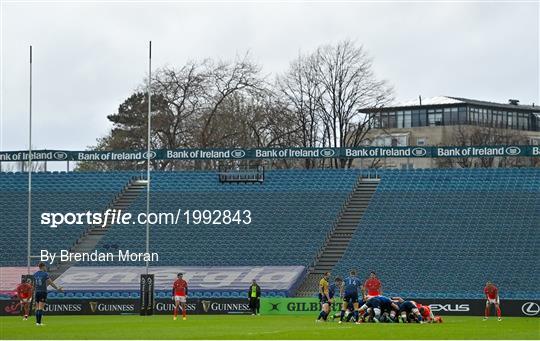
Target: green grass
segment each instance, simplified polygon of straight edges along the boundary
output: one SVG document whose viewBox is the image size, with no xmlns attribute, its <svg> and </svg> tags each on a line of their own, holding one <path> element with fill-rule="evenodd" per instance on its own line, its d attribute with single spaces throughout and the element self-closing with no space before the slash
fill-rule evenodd
<svg viewBox="0 0 540 341">
<path fill-rule="evenodd" d="M 158 315 L 150 317 L 110 315 L 112 316 L 45 316 L 44 320 L 45 326 L 36 327 L 34 318 L 23 322 L 20 317 L 0 317 L 0 339 L 181 339 L 324 339 L 328 340 L 345 339 L 540 339 L 540 318 L 505 318 L 501 323 L 492 318 L 485 322 L 479 317 L 445 317 L 444 324 L 339 324 L 335 322 L 315 323 L 315 317 L 297 316 L 224 316 L 192 315 L 185 321 L 179 320 L 173 321 L 171 316 Z"/>
</svg>

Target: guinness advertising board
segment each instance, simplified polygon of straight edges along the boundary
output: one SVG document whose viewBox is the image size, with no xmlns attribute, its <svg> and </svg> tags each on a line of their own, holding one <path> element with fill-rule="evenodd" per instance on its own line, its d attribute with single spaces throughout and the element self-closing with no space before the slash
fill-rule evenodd
<svg viewBox="0 0 540 341">
<path fill-rule="evenodd" d="M 52 299 L 47 301 L 45 309 L 47 315 L 101 315 L 140 314 L 140 301 L 136 299 Z M 320 310 L 319 302 L 313 298 L 261 298 L 261 314 L 266 315 L 314 315 Z M 247 299 L 238 298 L 234 299 L 208 298 L 210 299 L 188 299 L 187 308 L 189 314 L 249 314 L 250 312 Z M 432 299 L 414 299 L 418 302 L 430 306 L 435 315 L 450 316 L 484 316 L 485 300 L 465 300 L 453 299 L 438 300 Z M 501 300 L 501 308 L 504 316 L 527 317 L 540 317 L 540 300 Z M 0 300 L 0 316 L 17 316 L 21 314 L 21 308 L 17 300 Z M 170 299 L 155 299 L 154 306 L 154 314 L 172 314 L 174 307 L 174 302 Z M 336 311 L 340 309 L 340 302 L 335 302 L 332 307 Z M 495 316 L 495 311 L 490 315 Z"/>
<path fill-rule="evenodd" d="M 48 300 L 45 309 L 47 315 L 106 315 L 129 314 L 140 314 L 141 310 L 140 300 L 136 299 L 52 299 Z M 249 307 L 247 299 L 210 299 L 188 299 L 187 306 L 187 314 L 246 314 L 250 313 Z M 18 300 L 0 300 L 0 316 L 16 316 L 21 315 L 21 308 Z M 170 299 L 154 299 L 153 314 L 173 314 L 174 302 Z"/>
</svg>

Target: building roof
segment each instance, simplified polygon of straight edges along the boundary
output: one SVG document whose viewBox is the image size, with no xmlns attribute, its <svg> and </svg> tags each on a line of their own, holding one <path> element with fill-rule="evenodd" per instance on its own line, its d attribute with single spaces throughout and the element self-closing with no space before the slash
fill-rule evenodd
<svg viewBox="0 0 540 341">
<path fill-rule="evenodd" d="M 391 108 L 404 108 L 409 107 L 432 106 L 438 106 L 462 104 L 481 106 L 511 110 L 524 110 L 540 112 L 540 106 L 534 105 L 527 105 L 491 102 L 458 97 L 444 96 L 438 96 L 434 97 L 422 99 L 420 105 L 420 99 L 417 99 L 409 101 L 401 102 L 381 108 L 368 109 L 365 111 L 374 111 L 387 110 Z"/>
<path fill-rule="evenodd" d="M 396 103 L 395 105 L 391 105 L 388 107 L 409 107 L 418 106 L 441 105 L 454 104 L 465 103 L 462 101 L 451 97 L 441 96 L 435 96 L 437 97 L 426 98 L 422 98 L 421 103 L 419 98 L 417 99 L 404 102 Z"/>
<path fill-rule="evenodd" d="M 540 113 L 540 108 L 539 106 L 515 104 L 505 103 L 500 103 L 485 101 L 476 100 L 463 98 L 453 97 L 448 97 L 451 98 L 461 101 L 465 103 L 474 105 L 485 106 L 497 107 L 507 109 L 519 109 L 526 110 L 539 111 Z"/>
</svg>

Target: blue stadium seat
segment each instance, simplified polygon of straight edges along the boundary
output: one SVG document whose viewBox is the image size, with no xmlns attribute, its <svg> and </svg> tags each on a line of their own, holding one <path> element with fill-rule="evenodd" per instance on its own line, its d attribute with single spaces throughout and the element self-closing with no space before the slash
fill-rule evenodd
<svg viewBox="0 0 540 341">
<path fill-rule="evenodd" d="M 540 299 L 540 284 L 536 272 L 540 252 L 536 242 L 540 239 L 540 169 L 496 169 L 350 170 L 321 169 L 305 170 L 269 170 L 263 184 L 220 184 L 215 171 L 153 172 L 151 210 L 158 212 L 176 212 L 178 208 L 185 210 L 250 210 L 252 221 L 248 227 L 236 224 L 217 226 L 186 223 L 184 219 L 175 224 L 156 224 L 151 229 L 152 248 L 160 254 L 159 266 L 206 266 L 311 265 L 361 174 L 379 174 L 381 181 L 364 214 L 343 257 L 332 270 L 333 274 L 345 275 L 351 267 L 366 272 L 372 269 L 378 272 L 385 291 L 411 297 L 481 298 L 481 289 L 488 278 L 494 280 L 501 289 L 501 296 L 514 299 Z M 71 248 L 89 227 L 84 225 L 53 229 L 40 226 L 40 212 L 103 212 L 111 201 L 138 172 L 119 171 L 115 172 L 38 172 L 33 174 L 33 234 L 32 253 L 37 255 L 44 244 L 52 252 Z M 0 173 L 0 207 L 10 213 L 0 220 L 0 231 L 10 231 L 9 238 L 0 233 L 0 249 L 8 250 L 13 245 L 26 246 L 27 173 Z M 96 248 L 103 251 L 123 249 L 145 250 L 144 226 L 134 225 L 112 225 Z M 0 258 L 0 266 L 25 266 L 25 252 L 12 252 Z M 245 293 L 215 291 L 209 292 L 192 292 L 193 297 L 244 297 Z M 126 211 L 135 215 L 146 210 L 146 196 L 140 195 Z M 134 297 L 136 293 L 102 292 L 102 297 Z M 86 293 L 66 292 L 63 296 L 53 292 L 51 297 L 89 297 Z M 261 243 L 246 243 L 246 233 L 255 233 Z M 363 252 L 373 239 L 378 241 L 376 252 Z M 82 262 L 76 265 L 126 265 L 119 262 L 105 263 Z M 182 230 L 182 251 L 175 235 Z M 271 291 L 264 295 L 282 296 L 288 293 Z M 99 298 L 97 291 L 91 297 Z"/>
</svg>

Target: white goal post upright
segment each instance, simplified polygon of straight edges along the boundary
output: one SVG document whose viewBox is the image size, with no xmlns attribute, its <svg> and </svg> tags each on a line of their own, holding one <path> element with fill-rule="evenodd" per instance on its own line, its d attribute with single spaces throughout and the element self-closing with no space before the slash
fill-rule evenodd
<svg viewBox="0 0 540 341">
<path fill-rule="evenodd" d="M 27 165 L 28 177 L 28 198 L 27 235 L 27 273 L 30 274 L 31 258 L 31 230 L 32 196 L 31 192 L 32 188 L 32 47 L 30 44 L 29 51 L 29 132 L 28 155 L 28 161 Z"/>
<path fill-rule="evenodd" d="M 146 176 L 147 184 L 146 211 L 146 217 L 150 216 L 149 215 L 150 207 L 150 171 L 151 149 L 151 70 L 152 47 L 152 43 L 153 42 L 149 41 L 149 64 L 147 92 L 148 94 L 148 111 L 147 134 L 147 178 Z M 146 219 L 146 253 L 149 254 L 149 242 L 150 232 L 148 219 Z M 146 264 L 146 274 L 148 275 L 149 262 L 147 259 Z"/>
</svg>

